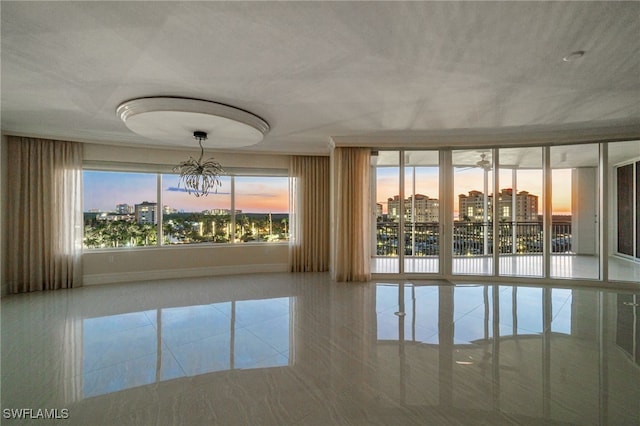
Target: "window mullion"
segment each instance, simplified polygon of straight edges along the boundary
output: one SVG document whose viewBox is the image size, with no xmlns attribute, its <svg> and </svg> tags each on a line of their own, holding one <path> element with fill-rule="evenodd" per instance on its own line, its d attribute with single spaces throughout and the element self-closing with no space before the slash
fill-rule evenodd
<svg viewBox="0 0 640 426">
<path fill-rule="evenodd" d="M 236 220 L 235 197 L 235 176 L 231 175 L 230 178 L 230 184 L 231 192 L 230 196 L 231 200 L 231 224 L 230 235 L 231 243 L 234 244 L 236 243 Z"/>
<path fill-rule="evenodd" d="M 398 240 L 397 245 L 399 264 L 399 274 L 404 274 L 405 253 L 405 178 L 405 151 L 403 150 L 398 151 L 399 157 L 399 201 L 399 210 L 398 233 Z"/>
<path fill-rule="evenodd" d="M 163 245 L 163 207 L 162 200 L 162 174 L 157 172 L 157 192 L 156 201 L 157 199 L 156 207 L 157 229 L 157 246 Z"/>
</svg>

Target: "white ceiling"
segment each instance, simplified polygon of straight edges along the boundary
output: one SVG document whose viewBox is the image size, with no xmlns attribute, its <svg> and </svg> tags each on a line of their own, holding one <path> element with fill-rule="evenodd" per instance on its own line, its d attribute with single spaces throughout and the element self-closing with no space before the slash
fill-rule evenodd
<svg viewBox="0 0 640 426">
<path fill-rule="evenodd" d="M 114 113 L 119 104 L 132 98 L 155 96 L 191 97 L 228 104 L 252 112 L 267 121 L 272 128 L 261 143 L 237 151 L 289 153 L 328 153 L 331 138 L 343 145 L 410 146 L 504 144 L 539 140 L 564 141 L 640 137 L 640 2 L 353 2 L 1 2 L 2 129 L 6 133 L 106 143 L 154 145 L 152 141 L 133 134 Z M 585 50 L 585 57 L 566 63 L 561 58 L 576 50 Z"/>
</svg>

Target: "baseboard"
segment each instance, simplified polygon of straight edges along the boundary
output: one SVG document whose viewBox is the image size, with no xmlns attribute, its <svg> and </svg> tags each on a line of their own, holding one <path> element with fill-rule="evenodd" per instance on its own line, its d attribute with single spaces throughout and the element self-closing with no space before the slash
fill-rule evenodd
<svg viewBox="0 0 640 426">
<path fill-rule="evenodd" d="M 144 271 L 140 271 L 121 273 L 95 274 L 83 276 L 83 285 L 85 286 L 153 280 L 165 279 L 182 278 L 203 277 L 210 276 L 261 273 L 288 272 L 289 268 L 289 264 L 252 264 L 250 265 L 240 265 L 211 267 Z"/>
</svg>

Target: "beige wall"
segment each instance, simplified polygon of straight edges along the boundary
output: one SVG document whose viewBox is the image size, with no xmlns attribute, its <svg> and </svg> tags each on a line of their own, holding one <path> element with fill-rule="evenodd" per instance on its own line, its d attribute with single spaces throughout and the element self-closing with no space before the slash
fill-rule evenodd
<svg viewBox="0 0 640 426">
<path fill-rule="evenodd" d="M 84 285 L 89 285 L 161 279 L 243 273 L 284 272 L 288 270 L 288 246 L 285 242 L 273 244 L 247 244 L 204 245 L 172 247 L 153 247 L 129 249 L 99 250 L 86 250 L 83 256 L 83 269 Z"/>
<path fill-rule="evenodd" d="M 120 162 L 145 164 L 176 165 L 180 162 L 198 154 L 198 150 L 136 148 L 110 145 L 85 143 L 84 148 L 84 161 Z M 213 151 L 205 152 L 205 156 L 212 156 L 226 168 L 251 168 L 274 169 L 289 169 L 289 155 L 250 154 L 252 153 L 243 154 L 231 153 Z"/>
</svg>

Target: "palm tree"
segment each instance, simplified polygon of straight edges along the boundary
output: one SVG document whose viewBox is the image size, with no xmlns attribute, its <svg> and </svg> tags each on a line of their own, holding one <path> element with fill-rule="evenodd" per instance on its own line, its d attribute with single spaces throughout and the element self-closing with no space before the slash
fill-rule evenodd
<svg viewBox="0 0 640 426">
<path fill-rule="evenodd" d="M 144 239 L 144 245 L 153 245 L 157 243 L 157 236 L 156 225 L 149 223 L 144 223 L 140 228 L 141 234 Z"/>
</svg>

